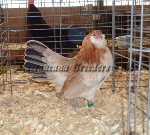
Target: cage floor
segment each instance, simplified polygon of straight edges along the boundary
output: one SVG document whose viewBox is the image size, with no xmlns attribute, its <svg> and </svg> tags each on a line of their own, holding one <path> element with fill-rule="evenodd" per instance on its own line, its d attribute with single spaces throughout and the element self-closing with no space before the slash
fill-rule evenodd
<svg viewBox="0 0 150 135">
<path fill-rule="evenodd" d="M 80 99 L 78 100 L 79 106 L 83 106 L 83 108 L 77 108 L 73 107 L 73 100 L 68 100 L 60 99 L 56 97 L 56 93 L 50 85 L 45 83 L 38 83 L 31 80 L 27 74 L 21 71 L 14 72 L 12 69 L 12 79 L 13 95 L 10 94 L 10 83 L 6 81 L 5 85 L 6 91 L 4 91 L 4 94 L 0 94 L 0 130 L 1 134 L 14 135 L 20 134 L 21 135 L 64 135 L 74 135 L 78 134 L 79 135 L 83 134 L 88 135 L 126 135 L 127 113 L 127 88 L 124 87 L 128 85 L 128 73 L 120 69 L 116 71 L 117 78 L 116 76 L 116 90 L 114 94 L 112 93 L 111 82 L 112 78 L 110 76 L 107 80 L 108 82 L 103 83 L 103 88 L 96 93 L 94 100 L 94 107 L 89 108 L 84 106 L 87 106 L 87 101 Z M 137 130 L 138 134 L 142 135 L 145 133 L 146 111 L 146 102 L 143 98 L 139 98 L 138 102 L 137 117 Z M 131 104 L 131 131 L 133 130 L 133 126 L 134 118 L 133 114 L 134 108 L 134 93 L 132 93 Z M 147 89 L 149 88 L 143 87 L 138 91 L 142 93 L 146 97 Z M 140 83 L 146 83 L 148 78 L 144 76 L 149 72 L 145 70 L 141 72 L 145 73 L 142 78 L 146 80 Z M 22 83 L 17 80 L 27 80 L 26 82 Z M 2 88 L 4 84 L 0 84 L 0 88 Z M 0 81 L 2 81 L 2 76 L 0 76 Z"/>
</svg>

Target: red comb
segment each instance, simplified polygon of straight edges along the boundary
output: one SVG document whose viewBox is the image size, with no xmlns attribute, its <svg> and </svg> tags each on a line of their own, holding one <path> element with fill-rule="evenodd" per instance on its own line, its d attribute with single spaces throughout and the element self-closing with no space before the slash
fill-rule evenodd
<svg viewBox="0 0 150 135">
<path fill-rule="evenodd" d="M 34 4 L 34 0 L 29 0 L 28 3 L 30 4 Z"/>
</svg>

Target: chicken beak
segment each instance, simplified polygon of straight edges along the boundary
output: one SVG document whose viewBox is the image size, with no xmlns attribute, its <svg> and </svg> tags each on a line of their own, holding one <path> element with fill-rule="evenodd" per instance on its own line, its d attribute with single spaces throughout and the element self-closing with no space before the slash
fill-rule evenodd
<svg viewBox="0 0 150 135">
<path fill-rule="evenodd" d="M 102 35 L 102 39 L 105 39 L 105 35 L 103 33 Z"/>
</svg>

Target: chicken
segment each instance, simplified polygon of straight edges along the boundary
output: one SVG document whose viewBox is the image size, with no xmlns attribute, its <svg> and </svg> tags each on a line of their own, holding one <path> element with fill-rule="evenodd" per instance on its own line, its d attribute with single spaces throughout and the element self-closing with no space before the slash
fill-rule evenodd
<svg viewBox="0 0 150 135">
<path fill-rule="evenodd" d="M 47 24 L 43 18 L 39 10 L 35 7 L 34 2 L 34 0 L 30 0 L 28 1 L 28 5 L 27 22 L 27 29 L 28 27 L 27 36 L 27 40 L 31 40 L 32 39 L 40 41 L 50 48 L 51 48 L 51 49 L 55 47 L 54 44 L 55 43 L 50 43 L 50 41 L 54 41 L 54 33 L 53 29 L 49 26 Z"/>
<path fill-rule="evenodd" d="M 43 43 L 49 48 L 56 52 L 57 53 L 61 53 L 62 55 L 67 57 L 69 55 L 66 53 L 71 53 L 73 52 L 73 48 L 77 48 L 77 46 L 73 43 L 69 41 L 68 34 L 68 30 L 66 29 L 55 29 L 49 26 L 45 21 L 42 16 L 42 15 L 39 10 L 35 7 L 34 2 L 34 0 L 29 0 L 28 3 L 27 23 L 27 33 L 26 35 L 27 39 L 25 40 L 35 40 L 39 41 Z"/>
<path fill-rule="evenodd" d="M 25 52 L 25 63 L 24 65 L 26 69 L 26 72 L 31 76 L 33 80 L 38 81 L 47 81 L 52 82 L 56 89 L 60 98 L 70 99 L 83 98 L 88 100 L 88 105 L 92 107 L 92 98 L 93 100 L 95 94 L 100 88 L 103 83 L 107 78 L 110 75 L 113 63 L 112 56 L 110 51 L 106 44 L 105 35 L 99 30 L 94 30 L 84 38 L 81 48 L 79 52 L 75 57 L 71 58 L 67 58 L 60 55 L 54 52 L 43 44 L 37 41 L 32 40 L 27 42 L 27 46 L 28 46 Z"/>
</svg>

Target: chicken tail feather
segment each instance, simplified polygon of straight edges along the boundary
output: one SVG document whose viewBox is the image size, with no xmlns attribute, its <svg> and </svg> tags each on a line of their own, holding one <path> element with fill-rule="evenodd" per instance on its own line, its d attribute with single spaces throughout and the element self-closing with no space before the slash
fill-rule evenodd
<svg viewBox="0 0 150 135">
<path fill-rule="evenodd" d="M 26 68 L 26 72 L 32 76 L 32 79 L 38 81 L 48 81 L 47 75 L 46 74 L 44 70 L 44 65 L 46 65 L 46 63 L 41 60 L 45 57 L 44 55 L 44 51 L 45 53 L 46 49 L 48 49 L 45 45 L 37 41 L 29 40 L 31 41 L 27 42 L 27 48 L 25 52 L 25 58 L 24 56 L 25 62 L 24 67 Z"/>
</svg>

